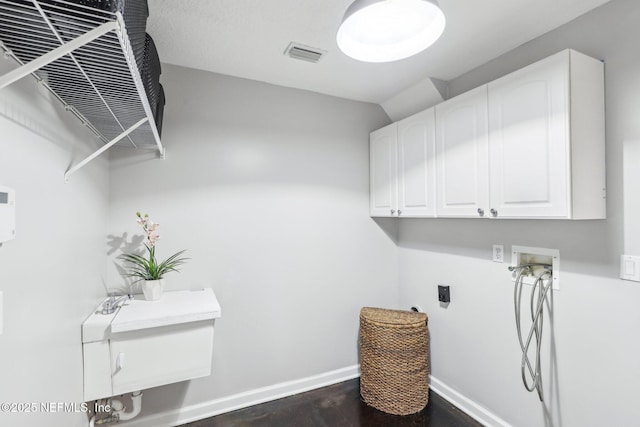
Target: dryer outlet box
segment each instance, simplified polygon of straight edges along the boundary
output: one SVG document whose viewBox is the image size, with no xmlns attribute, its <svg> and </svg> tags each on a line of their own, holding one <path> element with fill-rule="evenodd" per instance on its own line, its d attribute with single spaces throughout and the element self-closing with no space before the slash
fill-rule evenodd
<svg viewBox="0 0 640 427">
<path fill-rule="evenodd" d="M 442 285 L 438 285 L 438 297 L 439 301 L 445 303 L 449 303 L 450 301 L 450 286 Z"/>
</svg>

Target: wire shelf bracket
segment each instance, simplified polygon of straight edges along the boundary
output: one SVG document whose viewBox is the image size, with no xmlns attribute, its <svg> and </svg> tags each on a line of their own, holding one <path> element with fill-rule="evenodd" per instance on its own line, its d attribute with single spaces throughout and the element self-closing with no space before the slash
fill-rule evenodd
<svg viewBox="0 0 640 427">
<path fill-rule="evenodd" d="M 98 150 L 67 170 L 64 175 L 65 183 L 73 173 L 119 142 L 126 140 L 134 147 L 151 146 L 158 150 L 160 158 L 165 159 L 165 153 L 126 30 L 123 17 L 119 11 L 111 12 L 75 5 L 75 9 L 64 8 L 71 3 L 61 0 L 45 1 L 33 0 L 29 3 L 18 0 L 0 0 L 0 48 L 20 66 L 0 77 L 0 90 L 30 74 L 46 88 L 70 111 L 95 133 L 105 143 Z"/>
<path fill-rule="evenodd" d="M 67 183 L 70 175 L 74 173 L 81 168 L 117 143 L 122 139 L 126 137 L 140 126 L 148 121 L 148 118 L 143 118 L 138 122 L 114 139 L 80 162 L 66 171 L 64 177 Z"/>
</svg>

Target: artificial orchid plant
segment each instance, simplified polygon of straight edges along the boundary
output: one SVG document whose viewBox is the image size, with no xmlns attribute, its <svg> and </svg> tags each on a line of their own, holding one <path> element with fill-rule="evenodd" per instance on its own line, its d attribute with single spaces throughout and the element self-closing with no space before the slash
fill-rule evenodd
<svg viewBox="0 0 640 427">
<path fill-rule="evenodd" d="M 155 253 L 156 245 L 160 237 L 158 233 L 159 224 L 152 221 L 147 213 L 143 216 L 140 212 L 136 212 L 137 219 L 137 223 L 142 226 L 146 236 L 146 240 L 144 245 L 148 253 L 148 259 L 138 254 L 124 254 L 120 256 L 131 265 L 131 272 L 126 276 L 135 277 L 139 280 L 157 280 L 162 279 L 165 274 L 171 271 L 178 271 L 178 267 L 183 264 L 188 258 L 181 257 L 185 250 L 180 251 L 161 262 L 157 261 Z"/>
</svg>

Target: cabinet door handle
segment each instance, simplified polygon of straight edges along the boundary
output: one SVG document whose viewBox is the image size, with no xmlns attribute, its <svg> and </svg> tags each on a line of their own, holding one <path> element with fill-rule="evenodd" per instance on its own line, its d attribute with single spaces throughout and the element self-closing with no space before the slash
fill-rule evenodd
<svg viewBox="0 0 640 427">
<path fill-rule="evenodd" d="M 395 214 L 395 209 L 391 209 L 391 211 L 390 211 L 392 215 Z"/>
<path fill-rule="evenodd" d="M 119 353 L 116 359 L 116 371 L 119 371 L 123 369 L 124 368 L 125 360 L 125 353 Z"/>
<path fill-rule="evenodd" d="M 484 216 L 484 209 L 480 208 L 479 209 L 478 207 L 477 212 L 481 217 Z"/>
<path fill-rule="evenodd" d="M 493 217 L 497 217 L 498 213 L 498 211 L 497 210 L 492 208 L 490 211 L 490 212 Z"/>
</svg>

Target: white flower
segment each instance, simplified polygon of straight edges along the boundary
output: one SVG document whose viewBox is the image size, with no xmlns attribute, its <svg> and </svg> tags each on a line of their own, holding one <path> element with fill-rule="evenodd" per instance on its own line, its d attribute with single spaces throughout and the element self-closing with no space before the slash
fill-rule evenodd
<svg viewBox="0 0 640 427">
<path fill-rule="evenodd" d="M 142 227 L 145 232 L 147 240 L 146 244 L 150 247 L 154 247 L 160 237 L 157 231 L 160 224 L 153 222 L 146 213 L 143 217 L 138 211 L 136 214 L 138 218 L 137 221 Z"/>
</svg>

